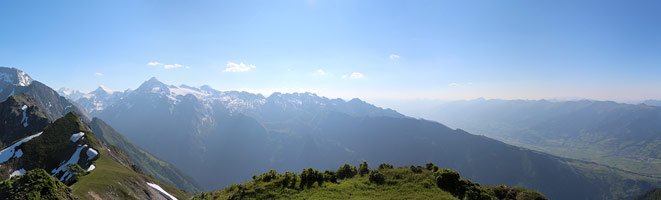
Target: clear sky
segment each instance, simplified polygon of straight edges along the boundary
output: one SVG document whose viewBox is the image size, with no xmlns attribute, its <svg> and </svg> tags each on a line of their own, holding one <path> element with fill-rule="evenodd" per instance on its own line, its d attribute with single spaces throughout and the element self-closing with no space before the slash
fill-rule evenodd
<svg viewBox="0 0 661 200">
<path fill-rule="evenodd" d="M 244 90 L 262 93 L 308 91 L 331 97 L 377 99 L 467 99 L 480 97 L 513 99 L 566 98 L 585 98 L 619 100 L 661 98 L 661 1 L 625 0 L 620 1 L 540 0 L 494 0 L 472 1 L 413 0 L 391 1 L 384 0 L 194 1 L 119 0 L 107 1 L 25 1 L 0 1 L 0 65 L 21 68 L 35 78 L 55 88 L 66 87 L 89 91 L 101 85 L 117 90 L 133 88 L 153 76 L 168 84 L 208 85 L 221 90 Z"/>
</svg>

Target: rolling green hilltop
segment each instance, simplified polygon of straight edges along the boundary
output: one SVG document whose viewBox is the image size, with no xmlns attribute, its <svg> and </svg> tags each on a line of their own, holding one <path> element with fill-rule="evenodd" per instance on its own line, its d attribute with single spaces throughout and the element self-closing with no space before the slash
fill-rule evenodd
<svg viewBox="0 0 661 200">
<path fill-rule="evenodd" d="M 196 200 L 225 199 L 466 199 L 493 200 L 497 199 L 538 200 L 548 199 L 538 192 L 521 188 L 515 188 L 503 185 L 495 186 L 484 186 L 461 177 L 457 172 L 447 169 L 440 169 L 432 163 L 422 166 L 400 167 L 396 168 L 388 164 L 381 164 L 377 169 L 371 170 L 365 161 L 358 168 L 347 164 L 343 165 L 336 171 L 320 171 L 310 168 L 304 170 L 299 174 L 291 172 L 279 173 L 273 170 L 257 176 L 253 176 L 253 180 L 242 184 L 234 184 L 224 189 L 208 193 L 202 193 L 192 198 Z"/>
</svg>

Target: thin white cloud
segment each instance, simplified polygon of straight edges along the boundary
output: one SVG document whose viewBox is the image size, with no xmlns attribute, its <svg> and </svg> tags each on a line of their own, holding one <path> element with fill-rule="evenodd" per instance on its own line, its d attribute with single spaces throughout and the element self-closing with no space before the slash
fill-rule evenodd
<svg viewBox="0 0 661 200">
<path fill-rule="evenodd" d="M 390 60 L 394 61 L 398 61 L 400 58 L 401 57 L 397 54 L 390 54 L 389 57 Z"/>
<path fill-rule="evenodd" d="M 167 64 L 156 61 L 151 61 L 147 63 L 148 66 L 161 67 L 164 69 L 173 69 L 184 68 L 188 69 L 191 67 L 180 64 Z"/>
<path fill-rule="evenodd" d="M 357 72 L 353 72 L 351 73 L 346 75 L 342 75 L 342 78 L 345 79 L 361 79 L 365 77 L 364 74 Z"/>
<path fill-rule="evenodd" d="M 165 69 L 174 69 L 184 67 L 183 65 L 179 64 L 164 64 L 163 67 Z"/>
<path fill-rule="evenodd" d="M 247 72 L 252 70 L 256 68 L 256 66 L 254 65 L 245 64 L 242 62 L 240 63 L 228 62 L 224 71 L 227 72 Z"/>
<path fill-rule="evenodd" d="M 151 61 L 146 64 L 149 66 L 158 66 L 163 65 L 157 61 Z"/>
<path fill-rule="evenodd" d="M 95 76 L 100 76 L 98 77 L 105 75 L 103 73 L 97 72 L 96 71 Z"/>
<path fill-rule="evenodd" d="M 449 86 L 452 87 L 456 87 L 460 85 L 457 83 L 450 83 Z"/>
<path fill-rule="evenodd" d="M 317 69 L 314 73 L 314 75 L 319 76 L 324 76 L 328 74 L 324 71 L 325 70 L 320 69 Z"/>
</svg>

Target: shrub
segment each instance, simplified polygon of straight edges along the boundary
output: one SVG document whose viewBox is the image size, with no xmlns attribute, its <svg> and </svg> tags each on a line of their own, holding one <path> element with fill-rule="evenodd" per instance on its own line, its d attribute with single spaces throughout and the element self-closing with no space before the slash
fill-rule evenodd
<svg viewBox="0 0 661 200">
<path fill-rule="evenodd" d="M 87 175 L 87 172 L 83 169 L 77 164 L 71 164 L 66 167 L 68 167 L 68 171 L 72 174 L 70 175 L 71 177 L 65 182 L 70 185 L 77 182 L 82 176 Z"/>
<path fill-rule="evenodd" d="M 357 173 L 357 171 L 355 167 L 348 164 L 345 164 L 338 169 L 337 174 L 337 178 L 340 179 L 345 179 L 354 177 Z"/>
<path fill-rule="evenodd" d="M 361 177 L 365 175 L 369 174 L 370 170 L 369 169 L 367 162 L 364 161 L 364 162 L 360 164 L 358 169 L 358 173 Z"/>
<path fill-rule="evenodd" d="M 548 199 L 541 194 L 537 192 L 520 188 L 515 188 L 503 185 L 499 185 L 494 187 L 493 186 L 492 190 L 495 196 L 499 199 L 520 199 L 541 200 L 545 200 Z"/>
<path fill-rule="evenodd" d="M 378 169 L 381 170 L 388 169 L 392 169 L 394 168 L 393 165 L 387 164 L 388 163 L 384 163 L 380 164 Z"/>
<path fill-rule="evenodd" d="M 295 188 L 296 181 L 297 177 L 297 174 L 292 172 L 285 172 L 281 181 L 281 186 L 284 187 Z"/>
<path fill-rule="evenodd" d="M 292 172 L 287 172 L 286 171 L 285 176 L 290 177 L 289 180 L 289 188 L 295 188 L 297 181 L 297 174 Z"/>
<path fill-rule="evenodd" d="M 372 184 L 373 183 L 380 185 L 385 183 L 385 176 L 381 173 L 378 171 L 371 171 L 369 174 L 369 180 Z"/>
<path fill-rule="evenodd" d="M 494 199 L 488 193 L 481 189 L 477 188 L 473 189 L 470 189 L 465 192 L 463 196 L 465 197 L 462 199 L 477 200 L 490 200 Z"/>
<path fill-rule="evenodd" d="M 432 163 L 427 163 L 426 165 L 426 169 L 431 171 L 436 165 Z"/>
<path fill-rule="evenodd" d="M 269 182 L 272 180 L 276 179 L 278 176 L 278 175 L 277 171 L 273 170 L 271 170 L 268 172 L 257 176 L 253 176 L 253 180 L 256 181 L 265 182 Z"/>
<path fill-rule="evenodd" d="M 41 199 L 75 199 L 70 188 L 65 185 L 53 177 L 43 169 L 36 169 L 28 171 L 26 174 L 20 176 L 16 176 L 4 181 L 0 182 L 0 199 L 7 200 Z"/>
<path fill-rule="evenodd" d="M 412 166 L 414 165 L 410 166 L 411 171 L 414 173 L 422 173 L 422 169 L 424 169 L 420 166 Z"/>
<path fill-rule="evenodd" d="M 301 190 L 305 185 L 308 188 L 312 187 L 312 186 L 316 181 L 320 187 L 324 183 L 324 178 L 323 174 L 316 170 L 311 168 L 310 168 L 303 171 L 300 176 L 301 178 L 301 182 L 300 186 Z"/>
<path fill-rule="evenodd" d="M 326 170 L 324 173 L 324 180 L 328 182 L 335 183 L 337 183 L 337 176 L 335 172 Z"/>
<path fill-rule="evenodd" d="M 426 165 L 426 169 L 430 171 L 434 172 L 438 171 L 439 167 L 432 163 L 427 163 Z"/>
<path fill-rule="evenodd" d="M 462 195 L 464 194 L 460 191 L 462 187 L 461 188 L 460 181 L 460 175 L 456 172 L 452 170 L 446 169 L 442 169 L 436 172 L 435 173 L 435 177 L 437 186 L 441 189 L 445 190 L 455 195 L 456 196 Z"/>
<path fill-rule="evenodd" d="M 493 199 L 489 193 L 478 184 L 472 182 L 468 180 L 461 180 L 460 174 L 455 171 L 447 169 L 437 170 L 434 174 L 435 175 L 436 183 L 439 188 L 449 192 L 460 199 L 483 200 L 488 200 Z M 435 167 L 429 167 L 433 169 Z"/>
</svg>

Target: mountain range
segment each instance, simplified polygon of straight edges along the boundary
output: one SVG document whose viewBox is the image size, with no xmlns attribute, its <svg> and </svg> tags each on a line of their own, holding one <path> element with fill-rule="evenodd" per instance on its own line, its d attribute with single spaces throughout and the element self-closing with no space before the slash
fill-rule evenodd
<svg viewBox="0 0 661 200">
<path fill-rule="evenodd" d="M 387 162 L 397 165 L 408 165 L 415 163 L 435 162 L 456 170 L 470 179 L 485 184 L 504 184 L 522 186 L 538 190 L 552 199 L 613 199 L 628 198 L 660 185 L 659 178 L 642 175 L 595 163 L 559 157 L 510 145 L 482 136 L 474 135 L 460 129 L 453 129 L 436 122 L 408 117 L 390 109 L 383 109 L 358 99 L 346 100 L 321 97 L 311 93 L 295 93 L 291 94 L 275 93 L 268 96 L 236 91 L 217 91 L 208 86 L 197 87 L 167 85 L 152 77 L 136 89 L 117 93 L 116 98 L 94 98 L 102 103 L 84 104 L 90 95 L 84 95 L 75 101 L 79 105 L 90 105 L 83 110 L 97 110 L 89 114 L 101 119 L 138 146 L 169 162 L 189 175 L 206 190 L 216 189 L 248 180 L 250 176 L 272 169 L 285 171 L 311 167 L 322 169 L 331 169 L 343 163 L 357 163 L 364 160 L 373 163 Z"/>
<path fill-rule="evenodd" d="M 654 106 L 661 107 L 661 100 L 645 100 L 643 103 L 643 104 L 651 106 Z"/>
<path fill-rule="evenodd" d="M 649 102 L 642 104 L 628 104 L 605 101 L 586 100 L 557 102 L 542 100 L 537 101 L 517 100 L 480 100 L 449 102 L 429 111 L 428 117 L 453 127 L 460 127 L 470 132 L 485 135 L 515 145 L 546 152 L 560 156 L 596 162 L 651 176 L 661 177 L 661 107 L 653 106 Z"/>
<path fill-rule="evenodd" d="M 180 95 L 172 96 L 171 91 L 177 91 L 178 87 L 167 86 L 153 79 L 134 91 L 127 91 L 125 96 L 117 98 L 118 102 L 127 99 L 137 104 L 126 107 L 115 107 L 119 104 L 104 96 L 105 91 L 97 90 L 94 95 L 83 94 L 79 98 L 94 98 L 97 103 L 85 104 L 73 103 L 57 94 L 54 90 L 36 81 L 3 85 L 2 91 L 12 90 L 6 100 L 0 104 L 0 112 L 4 113 L 0 127 L 1 132 L 0 170 L 5 181 L 0 182 L 0 199 L 29 199 L 42 197 L 57 199 L 186 199 L 190 195 L 169 185 L 174 185 L 195 194 L 200 186 L 174 166 L 132 143 L 102 119 L 95 117 L 90 120 L 87 116 L 97 113 L 101 116 L 105 113 L 123 108 L 125 112 L 132 112 L 131 108 L 166 106 L 171 114 L 187 110 L 191 107 L 176 108 L 180 105 L 187 105 L 193 95 L 184 90 L 185 98 Z M 222 141 L 219 146 L 222 151 L 211 148 L 211 152 L 230 152 L 237 150 L 250 151 L 250 147 L 265 146 L 243 155 L 270 156 L 264 151 L 273 148 L 264 142 L 273 138 L 263 136 L 266 131 L 257 120 L 242 113 L 251 113 L 256 119 L 274 121 L 270 126 L 290 126 L 292 120 L 278 121 L 283 117 L 310 122 L 308 118 L 325 109 L 326 105 L 355 117 L 386 117 L 408 119 L 395 111 L 382 109 L 356 99 L 351 101 L 331 100 L 311 94 L 282 94 L 260 99 L 260 95 L 238 92 L 230 92 L 235 96 L 245 95 L 252 98 L 253 104 L 246 101 L 228 100 L 224 93 L 213 94 L 226 101 L 210 98 L 200 105 L 222 105 L 226 108 L 213 118 L 223 121 L 211 130 L 218 130 L 222 133 L 235 132 L 230 134 L 213 135 L 211 141 Z M 208 172 L 207 177 L 234 173 L 245 173 L 244 164 L 255 164 L 252 168 L 261 169 L 266 159 L 243 158 L 227 153 L 223 153 L 224 158 L 218 159 L 203 157 L 211 163 L 236 160 L 237 164 L 213 165 L 226 167 Z M 324 100 L 304 109 L 296 106 L 307 104 L 300 101 L 293 101 L 291 97 Z M 25 73 L 13 68 L 3 70 L 29 77 Z M 89 105 L 99 109 L 79 109 L 78 105 Z M 162 144 L 168 140 L 154 139 L 153 143 Z M 275 110 L 272 114 L 265 113 L 260 109 Z M 146 127 L 160 127 L 138 122 Z M 236 105 L 235 109 L 228 109 L 227 105 Z M 283 110 L 293 115 L 282 115 Z M 237 176 L 216 179 L 227 180 Z M 166 139 L 171 136 L 159 135 Z M 299 113 L 306 110 L 313 112 Z"/>
<path fill-rule="evenodd" d="M 400 166 L 414 165 L 432 162 L 459 172 L 466 178 L 487 185 L 505 184 L 538 190 L 551 199 L 623 199 L 632 198 L 660 186 L 661 180 L 656 176 L 628 171 L 602 164 L 557 156 L 504 143 L 484 136 L 474 135 L 461 129 L 452 129 L 437 122 L 409 117 L 390 109 L 381 108 L 358 99 L 331 99 L 311 93 L 275 93 L 268 96 L 236 91 L 219 91 L 207 86 L 196 87 L 167 85 L 152 77 L 134 90 L 111 92 L 102 87 L 88 94 L 62 89 L 57 92 L 15 68 L 0 68 L 3 81 L 0 88 L 6 100 L 1 103 L 0 146 L 0 171 L 6 180 L 0 186 L 0 197 L 17 198 L 43 193 L 65 198 L 105 199 L 188 198 L 190 194 L 222 188 L 249 180 L 254 175 L 270 170 L 291 171 L 307 168 L 331 170 L 345 163 L 355 164 L 365 161 L 372 163 L 390 163 Z M 656 107 L 643 104 L 649 110 L 627 108 L 607 109 L 612 102 L 590 106 L 593 115 L 574 115 L 579 117 L 620 116 L 598 123 L 573 119 L 574 125 L 611 128 L 627 124 L 630 130 L 650 130 L 650 132 L 608 135 L 628 142 L 637 137 L 648 136 L 654 141 L 654 120 L 645 121 Z M 556 129 L 543 135 L 561 135 L 572 128 L 558 117 L 548 118 L 531 115 L 530 119 L 557 123 Z M 649 150 L 628 149 L 627 153 L 653 158 L 655 151 L 653 144 Z M 49 184 L 34 185 L 27 193 L 18 186 L 35 181 Z M 647 128 L 631 129 L 641 124 L 648 124 Z"/>
</svg>

